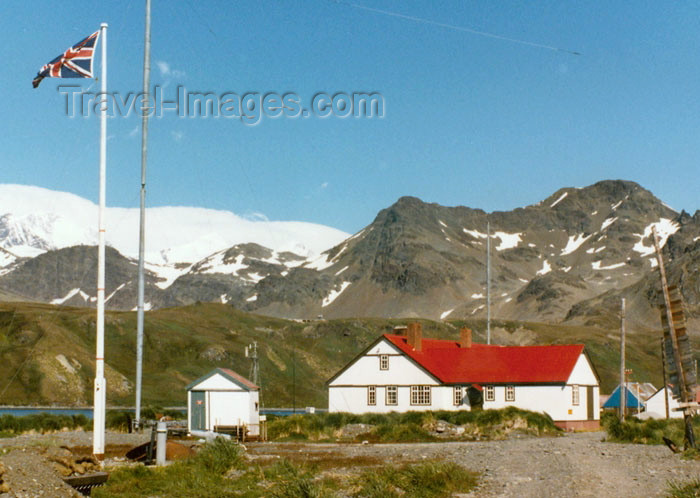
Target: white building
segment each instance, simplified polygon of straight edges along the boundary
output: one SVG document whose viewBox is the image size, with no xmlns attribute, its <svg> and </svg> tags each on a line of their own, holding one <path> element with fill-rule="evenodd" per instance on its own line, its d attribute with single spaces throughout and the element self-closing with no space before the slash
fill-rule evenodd
<svg viewBox="0 0 700 498">
<path fill-rule="evenodd" d="M 481 404 L 484 409 L 496 409 L 511 406 L 549 414 L 560 427 L 570 429 L 594 429 L 600 426 L 599 379 L 583 345 L 507 346 L 476 344 L 471 342 L 471 331 L 463 328 L 460 341 L 423 339 L 420 324 L 415 323 L 398 333 L 382 335 L 328 381 L 329 393 L 329 411 L 358 413 L 421 410 L 470 410 L 472 405 Z"/>
<path fill-rule="evenodd" d="M 658 419 L 666 419 L 666 404 L 668 399 L 668 408 L 669 418 L 683 418 L 683 412 L 677 409 L 679 408 L 679 404 L 678 400 L 674 399 L 670 387 L 665 387 L 658 390 L 657 392 L 647 399 L 645 403 L 646 409 L 639 417 L 643 419 L 651 418 Z"/>
<path fill-rule="evenodd" d="M 188 431 L 196 430 L 213 431 L 220 429 L 229 429 L 235 427 L 246 428 L 248 435 L 255 436 L 259 435 L 259 387 L 230 369 L 218 368 L 208 374 L 196 380 L 187 386 L 188 396 L 187 404 L 188 408 Z"/>
</svg>

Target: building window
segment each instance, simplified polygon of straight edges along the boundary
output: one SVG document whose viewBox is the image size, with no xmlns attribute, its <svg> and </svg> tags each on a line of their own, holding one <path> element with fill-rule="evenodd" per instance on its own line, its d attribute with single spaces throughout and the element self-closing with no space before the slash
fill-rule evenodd
<svg viewBox="0 0 700 498">
<path fill-rule="evenodd" d="M 463 400 L 463 390 L 462 386 L 454 386 L 453 389 L 453 401 L 455 406 L 458 406 L 462 404 Z"/>
<path fill-rule="evenodd" d="M 387 386 L 386 389 L 386 405 L 397 405 L 398 403 L 398 390 L 397 386 Z"/>
<path fill-rule="evenodd" d="M 577 385 L 572 385 L 572 404 L 577 407 L 580 403 L 579 390 L 579 386 Z"/>
<path fill-rule="evenodd" d="M 505 389 L 505 401 L 509 402 L 515 401 L 515 390 L 514 386 L 506 386 Z"/>
<path fill-rule="evenodd" d="M 380 358 L 380 370 L 388 370 L 389 368 L 389 356 L 387 355 L 380 355 L 379 360 Z"/>
<path fill-rule="evenodd" d="M 411 386 L 411 405 L 431 405 L 431 386 Z"/>
<path fill-rule="evenodd" d="M 495 387 L 493 386 L 485 386 L 484 389 L 484 397 L 485 401 L 489 401 L 490 402 L 495 401 Z"/>
<path fill-rule="evenodd" d="M 369 405 L 376 405 L 376 386 L 368 386 L 367 396 L 368 404 Z"/>
</svg>

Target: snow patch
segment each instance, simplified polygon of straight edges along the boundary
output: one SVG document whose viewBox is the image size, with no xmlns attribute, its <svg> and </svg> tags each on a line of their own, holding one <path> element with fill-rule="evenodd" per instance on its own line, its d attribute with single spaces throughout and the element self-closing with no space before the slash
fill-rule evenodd
<svg viewBox="0 0 700 498">
<path fill-rule="evenodd" d="M 251 296 L 245 300 L 247 301 L 245 302 L 253 302 L 257 300 L 258 296 L 256 293 L 255 295 Z"/>
<path fill-rule="evenodd" d="M 501 239 L 501 243 L 496 248 L 497 251 L 500 251 L 517 247 L 518 243 L 521 242 L 521 237 L 522 233 L 509 233 L 497 231 L 492 237 Z"/>
<path fill-rule="evenodd" d="M 453 309 L 451 309 L 444 312 L 440 315 L 440 319 L 443 320 L 448 316 L 455 310 Z"/>
<path fill-rule="evenodd" d="M 327 297 L 323 299 L 322 306 L 323 308 L 329 305 L 352 283 L 348 281 L 344 281 L 341 285 L 339 290 L 332 290 Z"/>
<path fill-rule="evenodd" d="M 471 313 L 472 315 L 474 314 L 485 307 L 485 305 L 480 305 L 480 306 L 474 309 Z"/>
<path fill-rule="evenodd" d="M 550 209 L 554 207 L 565 198 L 567 197 L 568 193 L 569 192 L 564 192 L 559 198 L 550 205 Z"/>
<path fill-rule="evenodd" d="M 444 226 L 442 227 L 447 227 L 447 226 L 443 221 L 439 220 L 438 220 L 440 225 Z"/>
<path fill-rule="evenodd" d="M 545 259 L 543 263 L 543 267 L 535 273 L 537 274 L 535 275 L 544 275 L 550 272 L 552 268 L 551 267 L 551 266 L 546 259 Z"/>
<path fill-rule="evenodd" d="M 81 292 L 81 288 L 75 288 L 71 290 L 64 296 L 65 297 L 53 299 L 49 304 L 60 305 L 67 301 L 80 292 Z"/>
<path fill-rule="evenodd" d="M 615 210 L 622 204 L 624 200 L 620 200 L 620 201 L 613 205 L 611 205 L 611 210 Z"/>
<path fill-rule="evenodd" d="M 512 301 L 512 297 L 509 297 L 503 302 L 508 303 Z"/>
<path fill-rule="evenodd" d="M 475 293 L 471 295 L 472 300 L 473 299 L 483 299 L 484 297 L 484 295 L 480 293 Z"/>
<path fill-rule="evenodd" d="M 592 263 L 592 269 L 597 270 L 609 270 L 621 267 L 626 265 L 626 263 L 624 262 L 614 264 L 610 265 L 604 266 L 601 265 L 602 261 L 596 261 Z"/>
<path fill-rule="evenodd" d="M 222 304 L 226 304 L 228 301 L 226 297 L 226 294 L 222 294 L 220 297 L 220 300 Z"/>
<path fill-rule="evenodd" d="M 644 240 L 648 238 L 652 235 L 652 228 L 655 227 L 659 240 L 660 247 L 664 247 L 669 236 L 677 232 L 680 227 L 679 224 L 669 219 L 661 218 L 658 222 L 652 223 L 645 228 L 643 234 L 633 234 L 641 239 L 631 248 L 643 257 L 655 253 L 653 239 L 649 247 L 644 244 Z"/>
<path fill-rule="evenodd" d="M 337 276 L 339 275 L 349 268 L 349 266 L 346 266 L 342 268 L 342 269 L 335 273 L 335 276 Z"/>
<path fill-rule="evenodd" d="M 463 227 L 463 231 L 474 238 L 479 239 L 486 239 L 487 235 L 483 233 L 479 232 L 475 230 L 469 230 Z"/>
<path fill-rule="evenodd" d="M 601 226 L 601 229 L 599 230 L 603 231 L 604 230 L 618 219 L 617 217 L 612 217 L 604 220 Z"/>
<path fill-rule="evenodd" d="M 560 254 L 562 256 L 570 254 L 577 250 L 584 242 L 592 236 L 592 234 L 585 237 L 582 233 L 574 236 L 569 236 L 567 244 Z"/>
</svg>

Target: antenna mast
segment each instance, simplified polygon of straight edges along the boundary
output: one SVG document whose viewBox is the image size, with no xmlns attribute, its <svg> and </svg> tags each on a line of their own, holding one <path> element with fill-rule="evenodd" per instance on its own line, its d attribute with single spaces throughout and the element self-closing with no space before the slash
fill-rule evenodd
<svg viewBox="0 0 700 498">
<path fill-rule="evenodd" d="M 487 335 L 487 344 L 491 344 L 491 333 L 490 329 L 491 315 L 490 310 L 491 292 L 490 285 L 491 287 L 490 266 L 490 224 L 487 220 L 487 263 L 486 267 L 487 273 Z"/>
</svg>

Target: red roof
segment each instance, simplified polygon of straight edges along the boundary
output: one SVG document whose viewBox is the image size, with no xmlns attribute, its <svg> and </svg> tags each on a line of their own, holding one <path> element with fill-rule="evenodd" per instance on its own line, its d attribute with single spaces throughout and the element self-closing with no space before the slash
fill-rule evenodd
<svg viewBox="0 0 700 498">
<path fill-rule="evenodd" d="M 252 390 L 258 390 L 259 386 L 255 385 L 255 384 L 234 371 L 230 369 L 224 368 L 217 369 L 220 370 L 248 388 Z"/>
<path fill-rule="evenodd" d="M 409 346 L 405 336 L 387 334 L 383 336 L 431 374 L 445 384 L 465 383 L 488 384 L 517 383 L 566 383 L 584 348 L 583 344 L 536 346 L 506 346 L 475 344 L 468 348 L 462 348 L 457 341 L 430 339 L 423 339 L 421 345 L 422 351 L 417 351 Z"/>
</svg>

